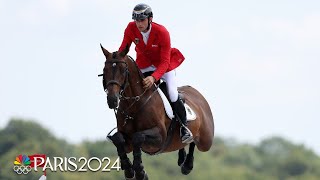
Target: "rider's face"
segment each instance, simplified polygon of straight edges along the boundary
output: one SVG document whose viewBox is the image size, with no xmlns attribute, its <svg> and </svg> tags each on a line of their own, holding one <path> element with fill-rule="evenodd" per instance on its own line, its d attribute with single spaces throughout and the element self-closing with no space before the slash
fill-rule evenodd
<svg viewBox="0 0 320 180">
<path fill-rule="evenodd" d="M 148 18 L 146 18 L 142 20 L 135 20 L 136 25 L 139 30 L 139 31 L 143 32 L 147 32 L 148 22 Z M 151 22 L 151 17 L 150 20 Z"/>
</svg>

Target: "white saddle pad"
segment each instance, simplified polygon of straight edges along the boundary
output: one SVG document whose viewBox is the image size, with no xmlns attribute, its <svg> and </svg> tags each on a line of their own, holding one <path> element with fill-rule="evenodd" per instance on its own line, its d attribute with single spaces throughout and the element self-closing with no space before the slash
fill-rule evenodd
<svg viewBox="0 0 320 180">
<path fill-rule="evenodd" d="M 160 88 L 158 88 L 158 91 L 160 95 L 163 102 L 166 113 L 168 117 L 172 120 L 174 117 L 173 111 L 171 106 L 168 100 Z M 187 103 L 184 103 L 184 104 L 186 111 L 187 117 L 187 121 L 191 121 L 196 119 L 196 115 L 195 113 Z"/>
</svg>

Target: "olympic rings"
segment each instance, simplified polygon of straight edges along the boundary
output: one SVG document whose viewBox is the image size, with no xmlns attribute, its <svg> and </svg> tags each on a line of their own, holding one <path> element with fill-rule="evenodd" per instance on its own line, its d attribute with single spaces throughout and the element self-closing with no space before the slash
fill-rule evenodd
<svg viewBox="0 0 320 180">
<path fill-rule="evenodd" d="M 32 170 L 31 166 L 26 166 L 20 165 L 22 166 L 15 165 L 13 168 L 14 171 L 18 174 L 27 174 Z"/>
</svg>

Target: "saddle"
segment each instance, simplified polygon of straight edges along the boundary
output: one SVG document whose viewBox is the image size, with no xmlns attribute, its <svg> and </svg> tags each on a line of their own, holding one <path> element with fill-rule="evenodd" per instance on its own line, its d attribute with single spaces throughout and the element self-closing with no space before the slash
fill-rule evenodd
<svg viewBox="0 0 320 180">
<path fill-rule="evenodd" d="M 159 87 L 160 90 L 158 90 L 163 102 L 167 116 L 171 119 L 174 119 L 172 103 L 171 103 L 167 89 L 167 85 L 165 81 L 160 80 L 154 83 Z M 178 89 L 178 94 L 182 101 L 183 101 L 186 111 L 187 117 L 187 121 L 192 121 L 196 119 L 196 115 L 192 108 L 186 103 L 184 94 L 180 91 Z M 144 77 L 150 76 L 153 72 L 154 71 L 150 71 L 143 73 Z"/>
<path fill-rule="evenodd" d="M 160 80 L 154 83 L 162 90 L 162 91 L 165 95 L 168 100 L 169 100 L 169 95 L 167 91 L 167 86 L 165 82 L 161 82 Z M 143 72 L 144 77 L 151 76 L 154 71 L 149 71 L 144 73 Z M 179 94 L 179 96 L 183 101 L 185 104 L 185 99 L 184 95 L 180 92 L 178 92 Z M 172 105 L 170 101 L 169 101 L 171 106 L 172 108 Z"/>
</svg>

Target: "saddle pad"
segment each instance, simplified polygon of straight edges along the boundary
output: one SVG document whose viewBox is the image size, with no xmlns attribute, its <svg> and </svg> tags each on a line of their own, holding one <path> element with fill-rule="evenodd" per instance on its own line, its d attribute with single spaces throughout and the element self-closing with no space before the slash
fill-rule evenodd
<svg viewBox="0 0 320 180">
<path fill-rule="evenodd" d="M 168 117 L 172 120 L 174 117 L 173 111 L 168 99 L 167 98 L 164 94 L 160 88 L 158 88 L 158 91 L 160 95 L 163 102 L 166 113 Z M 186 111 L 187 117 L 187 121 L 191 121 L 196 119 L 196 115 L 195 113 L 187 103 L 184 103 L 184 104 Z"/>
</svg>

